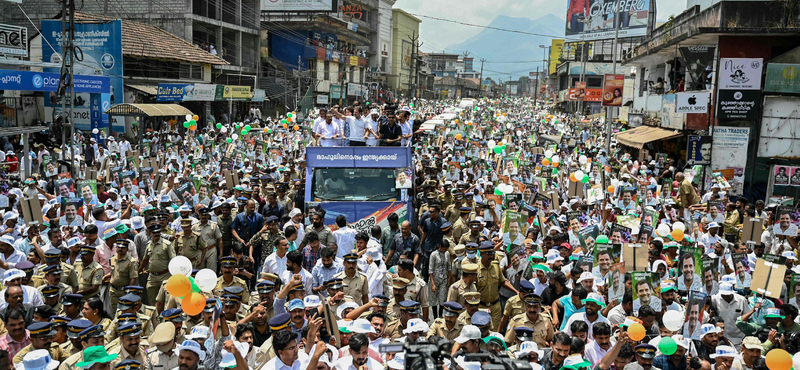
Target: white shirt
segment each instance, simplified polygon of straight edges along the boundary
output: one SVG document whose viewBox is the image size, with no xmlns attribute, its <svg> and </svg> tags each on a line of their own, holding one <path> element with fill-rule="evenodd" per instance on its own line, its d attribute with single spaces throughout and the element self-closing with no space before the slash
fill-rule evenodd
<svg viewBox="0 0 800 370">
<path fill-rule="evenodd" d="M 297 232 L 297 240 L 303 240 L 305 233 L 305 226 L 299 223 L 295 223 L 290 219 L 284 226 L 283 231 L 286 232 L 286 228 L 291 225 L 292 226 L 294 226 Z"/>
<path fill-rule="evenodd" d="M 593 366 L 598 364 L 606 354 L 609 351 L 603 349 L 598 345 L 596 341 L 591 341 L 585 348 L 584 358 L 590 362 L 591 362 Z"/>
<path fill-rule="evenodd" d="M 541 296 L 543 290 L 549 286 L 549 281 L 546 280 L 544 283 L 541 283 L 539 279 L 535 277 L 531 280 L 535 288 L 535 294 Z"/>
<path fill-rule="evenodd" d="M 313 295 L 312 287 L 313 289 L 313 278 L 310 272 L 305 269 L 301 268 L 301 270 L 298 274 L 302 276 L 302 280 L 306 295 Z M 291 279 L 294 274 L 293 272 L 285 269 L 280 276 L 281 279 L 285 285 L 288 285 Z M 275 256 L 275 253 L 271 254 Z"/>
<path fill-rule="evenodd" d="M 410 119 L 403 123 L 400 124 L 402 135 L 410 135 L 414 132 L 413 131 L 412 121 Z M 401 140 L 401 146 L 408 146 L 411 141 L 411 139 L 403 138 Z"/>
<path fill-rule="evenodd" d="M 305 355 L 304 351 L 299 351 L 299 355 L 297 360 L 296 360 L 289 366 L 283 363 L 278 356 L 273 358 L 264 365 L 263 369 L 276 370 L 302 370 L 306 368 L 308 364 L 309 357 Z"/>
<path fill-rule="evenodd" d="M 286 266 L 287 260 L 285 254 L 282 258 L 277 255 L 277 253 L 271 253 L 265 260 L 262 269 L 261 273 L 273 273 L 278 276 L 282 276 L 286 270 Z"/>
<path fill-rule="evenodd" d="M 573 334 L 570 329 L 571 324 L 576 321 L 583 321 L 587 323 L 589 327 L 588 334 L 588 338 L 593 340 L 593 330 L 592 328 L 595 323 L 602 322 L 608 323 L 608 320 L 604 317 L 598 312 L 597 314 L 597 318 L 594 322 L 590 322 L 587 318 L 585 312 L 581 312 L 572 315 L 567 322 L 564 331 L 571 336 Z"/>
<path fill-rule="evenodd" d="M 353 356 L 347 356 L 341 358 L 335 362 L 333 368 L 337 370 L 359 370 L 353 363 Z M 384 367 L 371 357 L 367 357 L 367 362 L 364 364 L 370 369 L 381 369 Z"/>
<path fill-rule="evenodd" d="M 8 258 L 2 253 L 0 253 L 0 260 L 9 263 L 9 268 L 14 269 L 16 264 L 21 262 L 27 260 L 27 256 L 18 250 L 14 248 L 11 254 Z M 0 268 L 0 276 L 4 275 L 7 269 Z M 4 300 L 4 298 L 0 296 L 0 300 Z"/>
<path fill-rule="evenodd" d="M 339 120 L 334 118 L 329 125 L 327 122 L 320 123 L 316 128 L 314 132 L 325 138 L 319 140 L 322 147 L 330 147 L 337 146 L 341 141 L 342 130 L 340 125 Z M 335 139 L 330 138 L 335 135 L 339 135 L 339 138 Z"/>
<path fill-rule="evenodd" d="M 350 141 L 365 142 L 364 136 L 368 123 L 365 117 L 357 118 L 353 116 L 346 116 L 346 121 L 350 126 Z"/>
<path fill-rule="evenodd" d="M 23 292 L 23 304 L 29 304 L 35 306 L 45 305 L 40 291 L 36 288 L 29 286 L 25 285 L 21 285 Z M 4 309 L 7 305 L 5 298 L 7 288 L 0 291 L 0 309 Z"/>
<path fill-rule="evenodd" d="M 354 249 L 355 245 L 355 238 L 357 231 L 346 226 L 337 230 L 332 233 L 336 240 L 337 246 L 337 256 L 342 258 L 349 252 Z"/>
</svg>

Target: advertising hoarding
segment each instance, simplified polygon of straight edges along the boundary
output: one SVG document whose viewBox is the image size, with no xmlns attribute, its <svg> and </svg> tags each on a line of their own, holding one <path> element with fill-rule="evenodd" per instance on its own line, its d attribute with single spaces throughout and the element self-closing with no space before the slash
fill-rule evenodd
<svg viewBox="0 0 800 370">
<path fill-rule="evenodd" d="M 337 0 L 261 0 L 261 11 L 264 12 L 337 12 L 338 2 Z"/>
<path fill-rule="evenodd" d="M 622 38 L 642 36 L 646 34 L 650 1 L 646 0 L 568 0 L 565 32 L 565 36 L 570 39 L 593 40 L 613 39 L 615 34 L 615 19 L 618 13 L 620 20 L 618 36 Z"/>
</svg>

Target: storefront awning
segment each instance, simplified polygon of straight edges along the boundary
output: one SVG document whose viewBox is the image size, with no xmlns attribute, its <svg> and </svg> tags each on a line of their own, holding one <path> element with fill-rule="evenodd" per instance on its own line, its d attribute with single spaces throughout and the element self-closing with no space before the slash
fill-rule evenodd
<svg viewBox="0 0 800 370">
<path fill-rule="evenodd" d="M 683 134 L 655 127 L 641 126 L 615 134 L 618 142 L 624 145 L 640 149 L 647 143 L 657 141 L 669 139 L 681 136 Z"/>
<path fill-rule="evenodd" d="M 158 95 L 158 87 L 157 85 L 135 84 L 125 84 L 125 86 L 146 94 L 154 96 Z"/>
<path fill-rule="evenodd" d="M 177 116 L 194 115 L 191 111 L 184 107 L 177 104 L 132 104 L 126 103 L 124 104 L 118 104 L 108 109 L 103 113 L 119 116 L 143 116 L 154 117 Z"/>
</svg>

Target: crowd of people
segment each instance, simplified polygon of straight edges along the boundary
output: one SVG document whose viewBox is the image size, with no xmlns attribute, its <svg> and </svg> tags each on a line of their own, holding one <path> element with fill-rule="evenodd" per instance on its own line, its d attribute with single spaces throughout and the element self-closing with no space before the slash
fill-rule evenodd
<svg viewBox="0 0 800 370">
<path fill-rule="evenodd" d="M 0 188 L 0 278 L 0 369 L 148 369 L 324 370 L 407 369 L 420 358 L 411 345 L 435 344 L 429 355 L 444 370 L 474 370 L 506 358 L 543 370 L 763 370 L 789 355 L 788 368 L 772 365 L 770 370 L 788 370 L 800 346 L 797 221 L 791 209 L 731 195 L 730 182 L 717 175 L 706 185 L 694 167 L 670 153 L 645 157 L 606 138 L 604 122 L 561 113 L 533 99 L 500 97 L 469 102 L 412 100 L 321 109 L 302 119 L 296 115 L 189 129 L 167 124 L 141 138 L 81 136 L 76 149 L 36 147 L 30 154 L 6 147 L 6 158 L 30 158 L 33 175 L 17 182 L 5 177 Z M 305 152 L 307 146 L 411 146 L 415 167 L 397 181 L 413 188 L 408 215 L 389 214 L 385 224 L 359 229 L 342 214 L 327 222 L 324 206 L 307 206 Z M 180 295 L 176 281 L 191 282 Z M 626 129 L 621 123 L 612 123 L 615 132 Z"/>
</svg>

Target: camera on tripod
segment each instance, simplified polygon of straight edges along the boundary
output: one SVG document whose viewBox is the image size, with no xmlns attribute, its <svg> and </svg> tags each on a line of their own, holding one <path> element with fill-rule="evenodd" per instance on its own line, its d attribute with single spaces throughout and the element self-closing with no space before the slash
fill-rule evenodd
<svg viewBox="0 0 800 370">
<path fill-rule="evenodd" d="M 482 370 L 533 370 L 530 362 L 512 359 L 505 354 L 498 355 L 494 355 L 487 353 L 480 353 L 478 354 L 465 354 L 464 359 L 465 362 L 480 362 L 484 365 L 480 366 Z"/>
</svg>

